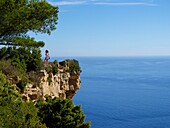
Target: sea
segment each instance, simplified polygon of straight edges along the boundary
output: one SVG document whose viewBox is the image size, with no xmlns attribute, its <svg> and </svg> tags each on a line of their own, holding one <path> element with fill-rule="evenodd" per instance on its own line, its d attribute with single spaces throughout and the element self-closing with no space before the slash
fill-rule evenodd
<svg viewBox="0 0 170 128">
<path fill-rule="evenodd" d="M 81 105 L 84 112 L 86 116 L 86 121 L 91 121 L 91 128 L 170 128 L 170 57 L 163 56 L 161 57 L 72 57 L 79 61 L 82 70 L 81 77 L 81 88 L 73 98 L 73 102 L 77 105 Z M 66 58 L 57 58 L 61 60 Z"/>
</svg>

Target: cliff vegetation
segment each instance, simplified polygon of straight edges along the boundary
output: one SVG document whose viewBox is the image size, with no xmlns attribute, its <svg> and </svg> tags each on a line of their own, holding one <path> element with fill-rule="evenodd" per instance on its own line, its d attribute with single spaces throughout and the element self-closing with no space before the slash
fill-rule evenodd
<svg viewBox="0 0 170 128">
<path fill-rule="evenodd" d="M 44 0 L 0 0 L 0 45 L 5 46 L 0 49 L 0 128 L 47 128 L 45 127 L 54 128 L 86 128 L 90 127 L 90 122 L 84 122 L 85 116 L 80 106 L 75 106 L 71 99 L 76 94 L 76 90 L 80 88 L 80 74 L 81 70 L 77 60 L 68 60 L 61 62 L 54 61 L 44 65 L 41 59 L 41 52 L 40 47 L 42 47 L 46 44 L 42 41 L 37 41 L 33 38 L 29 36 L 28 32 L 43 33 L 50 34 L 56 27 L 58 16 L 58 7 L 54 7 Z"/>
</svg>

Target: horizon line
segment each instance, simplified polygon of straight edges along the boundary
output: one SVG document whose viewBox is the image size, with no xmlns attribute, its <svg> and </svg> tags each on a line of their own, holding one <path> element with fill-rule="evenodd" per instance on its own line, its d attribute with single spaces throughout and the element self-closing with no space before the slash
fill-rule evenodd
<svg viewBox="0 0 170 128">
<path fill-rule="evenodd" d="M 50 56 L 50 58 L 54 58 L 59 57 L 59 58 L 64 57 L 62 58 L 71 57 L 93 57 L 91 58 L 96 57 L 170 57 L 170 55 L 118 55 L 120 56 L 116 55 L 114 56 Z M 45 57 L 46 56 L 42 56 L 41 58 Z"/>
</svg>

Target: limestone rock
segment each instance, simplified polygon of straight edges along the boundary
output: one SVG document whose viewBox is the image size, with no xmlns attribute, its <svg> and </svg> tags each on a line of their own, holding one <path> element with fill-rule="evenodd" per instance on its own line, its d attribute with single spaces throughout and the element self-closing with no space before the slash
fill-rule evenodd
<svg viewBox="0 0 170 128">
<path fill-rule="evenodd" d="M 76 93 L 77 90 L 80 89 L 80 73 L 73 72 L 71 73 L 68 72 L 69 68 L 66 61 L 65 61 L 58 63 L 58 73 L 54 75 L 52 74 L 54 73 L 47 73 L 46 70 L 41 70 L 39 73 L 40 79 L 41 77 L 39 86 L 35 88 L 33 85 L 33 83 L 28 83 L 26 87 L 25 91 L 23 94 L 23 99 L 26 100 L 30 100 L 30 99 L 36 102 L 36 101 L 38 98 L 39 97 L 45 98 L 45 96 L 49 96 L 53 98 L 54 97 L 59 97 L 64 99 L 68 98 L 72 98 Z"/>
</svg>

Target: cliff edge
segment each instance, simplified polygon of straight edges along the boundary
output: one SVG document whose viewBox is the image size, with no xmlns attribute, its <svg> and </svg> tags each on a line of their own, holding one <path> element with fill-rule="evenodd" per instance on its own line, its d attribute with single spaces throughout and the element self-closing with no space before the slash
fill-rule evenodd
<svg viewBox="0 0 170 128">
<path fill-rule="evenodd" d="M 32 75 L 34 80 L 29 83 L 27 83 L 27 84 L 23 93 L 22 92 L 23 99 L 27 101 L 30 100 L 35 101 L 40 97 L 44 99 L 45 99 L 46 96 L 53 97 L 51 98 L 57 97 L 65 99 L 67 98 L 71 98 L 75 95 L 77 90 L 80 89 L 80 72 L 81 72 L 78 61 L 76 60 L 66 60 L 58 63 L 57 61 L 56 61 L 47 65 L 44 66 L 44 70 L 40 70 L 37 74 L 37 72 L 32 72 L 31 75 Z M 33 81 L 38 81 L 37 83 Z"/>
</svg>

